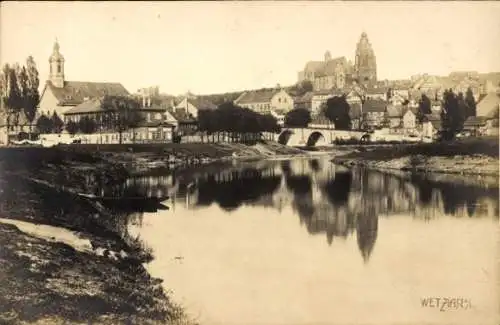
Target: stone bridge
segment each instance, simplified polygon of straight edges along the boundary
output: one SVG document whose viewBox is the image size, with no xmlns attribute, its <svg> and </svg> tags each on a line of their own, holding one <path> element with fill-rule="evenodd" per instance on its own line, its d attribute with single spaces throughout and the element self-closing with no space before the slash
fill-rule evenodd
<svg viewBox="0 0 500 325">
<path fill-rule="evenodd" d="M 283 145 L 294 146 L 331 146 L 336 139 L 342 139 L 346 140 L 352 138 L 360 140 L 363 136 L 368 136 L 367 132 L 357 131 L 351 131 L 337 130 L 329 128 L 320 128 L 317 127 L 313 128 L 283 128 L 280 134 L 275 134 L 273 139 Z"/>
</svg>

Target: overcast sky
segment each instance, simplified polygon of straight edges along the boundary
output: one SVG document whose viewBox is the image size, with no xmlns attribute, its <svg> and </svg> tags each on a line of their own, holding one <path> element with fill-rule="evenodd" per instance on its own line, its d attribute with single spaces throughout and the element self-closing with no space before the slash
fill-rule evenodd
<svg viewBox="0 0 500 325">
<path fill-rule="evenodd" d="M 132 93 L 140 87 L 159 85 L 161 92 L 179 94 L 188 91 L 203 94 L 296 83 L 297 74 L 308 60 L 322 60 L 326 50 L 330 50 L 332 56 L 344 56 L 354 61 L 355 46 L 362 32 L 366 31 L 376 53 L 379 79 L 401 79 L 418 73 L 445 74 L 454 70 L 500 71 L 500 3 L 490 2 L 259 2 L 153 2 L 149 3 L 103 2 L 46 2 L 30 3 L 2 2 L 1 7 L 0 63 L 23 62 L 28 55 L 33 55 L 38 65 L 42 82 L 48 77 L 48 60 L 56 37 L 66 60 L 65 71 L 66 79 L 74 81 L 107 81 L 120 82 Z"/>
</svg>

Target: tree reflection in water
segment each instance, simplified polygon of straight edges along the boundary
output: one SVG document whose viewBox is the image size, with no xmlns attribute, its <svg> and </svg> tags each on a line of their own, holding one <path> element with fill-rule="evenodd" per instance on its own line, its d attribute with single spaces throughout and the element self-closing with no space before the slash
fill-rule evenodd
<svg viewBox="0 0 500 325">
<path fill-rule="evenodd" d="M 326 234 L 327 243 L 331 245 L 335 238 L 343 239 L 355 234 L 359 250 L 365 262 L 369 260 L 374 248 L 378 233 L 378 218 L 398 214 L 407 215 L 417 219 L 429 220 L 444 215 L 450 215 L 456 217 L 486 217 L 498 218 L 498 187 L 489 188 L 480 183 L 462 183 L 455 180 L 441 179 L 437 180 L 425 175 L 391 174 L 354 168 L 350 169 L 334 165 L 327 160 L 294 159 L 289 161 L 271 162 L 260 167 L 224 169 L 189 178 L 189 183 L 174 177 L 174 182 L 164 183 L 153 180 L 145 182 L 128 182 L 131 187 L 122 193 L 148 193 L 147 186 L 153 186 L 162 193 L 167 193 L 171 188 L 188 189 L 174 195 L 174 199 L 182 199 L 188 195 L 193 197 L 189 202 L 189 208 L 202 208 L 215 203 L 227 211 L 233 211 L 244 205 L 273 207 L 281 211 L 282 202 L 286 202 L 296 213 L 309 234 Z"/>
<path fill-rule="evenodd" d="M 280 184 L 280 176 L 274 176 L 264 177 L 261 170 L 253 169 L 246 169 L 240 172 L 232 172 L 225 178 L 217 178 L 215 174 L 210 176 L 205 180 L 198 181 L 198 205 L 205 206 L 216 203 L 222 208 L 227 211 L 235 210 L 245 203 L 251 203 L 256 201 L 266 195 L 274 193 L 278 188 Z"/>
</svg>

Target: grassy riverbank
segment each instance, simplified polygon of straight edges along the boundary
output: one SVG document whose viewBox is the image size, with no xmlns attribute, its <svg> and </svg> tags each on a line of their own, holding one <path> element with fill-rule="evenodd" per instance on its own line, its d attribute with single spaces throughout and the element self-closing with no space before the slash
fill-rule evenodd
<svg viewBox="0 0 500 325">
<path fill-rule="evenodd" d="M 307 155 L 306 151 L 281 145 L 274 142 L 263 142 L 253 145 L 248 145 L 233 143 L 187 143 L 176 144 L 172 143 L 160 144 L 138 144 L 108 145 L 84 144 L 60 146 L 50 148 L 28 147 L 0 148 L 0 162 L 4 170 L 18 171 L 24 169 L 33 169 L 43 167 L 48 165 L 71 166 L 76 169 L 85 170 L 94 169 L 105 170 L 117 175 L 124 174 L 131 175 L 146 174 L 156 171 L 190 165 L 194 166 L 219 161 L 238 159 L 243 160 L 262 159 L 279 156 L 283 157 L 301 155 Z"/>
<path fill-rule="evenodd" d="M 463 174 L 486 175 L 499 175 L 499 143 L 498 138 L 471 138 L 452 142 L 426 143 L 387 146 L 381 147 L 353 147 L 354 150 L 344 155 L 338 156 L 332 160 L 336 163 L 349 166 L 356 165 L 379 169 L 392 169 L 423 172 Z"/>
</svg>

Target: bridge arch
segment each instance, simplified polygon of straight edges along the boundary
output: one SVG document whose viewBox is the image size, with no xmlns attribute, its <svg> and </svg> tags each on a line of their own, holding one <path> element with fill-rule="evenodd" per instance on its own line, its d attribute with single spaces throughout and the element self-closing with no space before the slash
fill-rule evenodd
<svg viewBox="0 0 500 325">
<path fill-rule="evenodd" d="M 293 131 L 289 130 L 285 130 L 279 135 L 278 139 L 278 143 L 282 144 L 283 145 L 287 145 L 287 144 L 294 133 Z"/>
<path fill-rule="evenodd" d="M 326 145 L 326 138 L 323 134 L 323 133 L 318 131 L 314 131 L 309 135 L 306 145 L 309 146 L 316 146 L 317 144 Z"/>
</svg>

